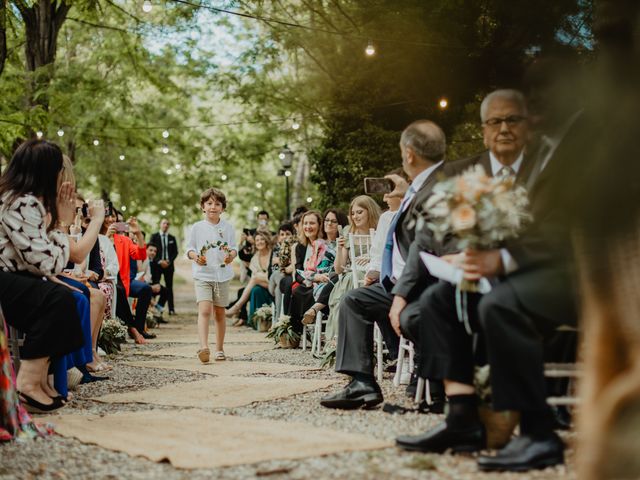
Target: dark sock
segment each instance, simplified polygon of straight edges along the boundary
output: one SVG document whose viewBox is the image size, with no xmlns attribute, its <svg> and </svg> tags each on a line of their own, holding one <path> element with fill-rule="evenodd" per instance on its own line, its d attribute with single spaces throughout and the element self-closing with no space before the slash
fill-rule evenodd
<svg viewBox="0 0 640 480">
<path fill-rule="evenodd" d="M 375 377 L 372 375 L 358 372 L 354 372 L 350 375 L 352 375 L 353 379 L 361 382 L 369 384 L 373 384 L 377 382 L 375 382 Z"/>
<path fill-rule="evenodd" d="M 520 427 L 521 434 L 525 435 L 529 435 L 535 438 L 547 438 L 553 435 L 554 419 L 551 410 L 549 408 L 542 410 L 527 410 L 521 412 Z"/>
<path fill-rule="evenodd" d="M 445 395 L 443 382 L 440 380 L 429 380 L 429 385 L 430 395 L 433 402 L 445 402 Z"/>
<path fill-rule="evenodd" d="M 445 421 L 449 427 L 455 430 L 465 430 L 478 425 L 479 421 L 477 405 L 478 401 L 476 394 L 467 394 L 465 395 L 457 395 L 449 396 L 449 409 Z"/>
</svg>

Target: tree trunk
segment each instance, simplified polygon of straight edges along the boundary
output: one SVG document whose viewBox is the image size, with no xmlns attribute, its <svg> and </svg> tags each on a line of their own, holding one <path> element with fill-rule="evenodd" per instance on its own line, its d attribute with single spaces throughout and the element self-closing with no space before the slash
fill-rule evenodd
<svg viewBox="0 0 640 480">
<path fill-rule="evenodd" d="M 26 41 L 25 45 L 26 65 L 26 70 L 33 74 L 31 81 L 31 90 L 29 94 L 28 103 L 30 107 L 41 106 L 48 110 L 48 97 L 43 93 L 53 77 L 53 66 L 56 56 L 58 34 L 72 5 L 67 4 L 65 0 L 60 1 L 54 0 L 40 0 L 30 7 L 22 1 L 17 1 L 16 5 L 19 10 L 25 25 Z"/>
<path fill-rule="evenodd" d="M 4 69 L 5 64 L 7 56 L 6 26 L 7 16 L 6 4 L 6 0 L 0 0 L 0 77 Z"/>
</svg>

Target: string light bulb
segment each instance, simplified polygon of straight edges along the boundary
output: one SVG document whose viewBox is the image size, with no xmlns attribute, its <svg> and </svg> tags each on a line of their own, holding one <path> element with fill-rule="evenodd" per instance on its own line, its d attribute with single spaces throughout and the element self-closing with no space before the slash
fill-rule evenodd
<svg viewBox="0 0 640 480">
<path fill-rule="evenodd" d="M 298 130 L 300 127 L 300 125 L 295 119 L 292 124 L 292 129 L 294 130 Z"/>
<path fill-rule="evenodd" d="M 173 170 L 171 169 L 167 169 L 166 172 L 167 175 L 169 175 L 173 174 Z"/>
<path fill-rule="evenodd" d="M 64 131 L 63 129 L 59 129 L 57 132 L 57 134 L 59 137 L 63 137 L 65 132 Z"/>
<path fill-rule="evenodd" d="M 255 212 L 258 212 L 259 208 L 257 206 L 253 206 L 252 210 Z"/>
<path fill-rule="evenodd" d="M 181 168 L 181 164 L 179 163 L 178 163 L 175 165 L 175 169 L 178 170 L 182 169 Z"/>
<path fill-rule="evenodd" d="M 147 13 L 151 12 L 151 11 L 153 7 L 150 1 L 149 0 L 145 0 L 143 3 L 142 8 L 143 12 Z"/>
<path fill-rule="evenodd" d="M 257 182 L 256 184 L 256 188 L 261 189 L 263 185 L 262 184 L 261 182 Z"/>
<path fill-rule="evenodd" d="M 162 153 L 167 154 L 169 153 L 169 149 L 166 145 L 162 147 Z"/>
<path fill-rule="evenodd" d="M 127 208 L 126 206 L 122 206 L 121 209 L 124 213 L 127 209 Z"/>
<path fill-rule="evenodd" d="M 162 133 L 162 137 L 166 139 L 166 138 L 170 137 L 168 136 L 170 135 L 168 130 L 164 130 Z"/>
<path fill-rule="evenodd" d="M 306 199 L 307 203 L 312 203 L 313 200 L 312 197 L 307 197 Z"/>
<path fill-rule="evenodd" d="M 375 47 L 371 41 L 370 40 L 365 49 L 365 54 L 370 57 L 374 55 L 375 55 L 376 51 Z"/>
<path fill-rule="evenodd" d="M 160 214 L 164 216 L 168 213 L 167 212 L 166 210 L 161 210 Z"/>
<path fill-rule="evenodd" d="M 280 160 L 284 160 L 285 156 L 285 155 L 282 151 L 280 154 L 279 152 L 279 156 L 278 154 Z"/>
<path fill-rule="evenodd" d="M 221 180 L 224 181 L 226 181 L 228 178 L 226 174 L 222 174 L 221 176 Z"/>
<path fill-rule="evenodd" d="M 40 139 L 43 137 L 43 132 L 41 131 L 37 131 L 36 134 L 37 138 Z"/>
<path fill-rule="evenodd" d="M 445 109 L 447 108 L 449 103 L 447 99 L 448 98 L 443 97 L 439 100 L 438 104 L 439 108 L 444 110 Z"/>
<path fill-rule="evenodd" d="M 286 170 L 284 173 L 284 174 L 286 177 L 290 177 L 292 173 L 290 172 L 292 171 Z"/>
<path fill-rule="evenodd" d="M 98 139 L 94 139 L 93 141 L 93 145 L 95 146 L 99 146 L 100 143 Z"/>
<path fill-rule="evenodd" d="M 125 155 L 121 154 L 119 157 L 119 158 L 121 161 L 125 160 Z"/>
</svg>

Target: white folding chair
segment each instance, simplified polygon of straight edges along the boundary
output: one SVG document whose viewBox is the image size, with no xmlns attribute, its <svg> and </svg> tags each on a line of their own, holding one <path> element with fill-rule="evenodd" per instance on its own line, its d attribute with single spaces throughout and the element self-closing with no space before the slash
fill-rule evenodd
<svg viewBox="0 0 640 480">
<path fill-rule="evenodd" d="M 415 353 L 413 344 L 401 335 L 400 340 L 397 361 L 396 372 L 393 381 L 394 386 L 398 387 L 400 385 L 409 383 L 403 376 L 406 370 L 410 376 L 414 369 L 414 355 Z M 405 357 L 408 356 L 408 364 L 405 363 Z M 408 368 L 404 369 L 406 364 Z"/>
</svg>

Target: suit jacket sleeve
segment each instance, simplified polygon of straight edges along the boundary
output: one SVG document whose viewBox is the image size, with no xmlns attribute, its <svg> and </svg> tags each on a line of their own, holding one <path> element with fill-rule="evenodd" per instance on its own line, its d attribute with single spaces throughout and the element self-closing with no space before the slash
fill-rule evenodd
<svg viewBox="0 0 640 480">
<path fill-rule="evenodd" d="M 168 236 L 168 241 L 169 259 L 172 263 L 174 262 L 178 255 L 178 245 L 175 236 L 171 235 Z"/>
<path fill-rule="evenodd" d="M 104 271 L 102 267 L 102 263 L 100 255 L 100 244 L 97 238 L 96 241 L 90 252 L 89 256 L 88 269 L 98 274 L 98 278 L 102 279 L 104 275 Z"/>
<path fill-rule="evenodd" d="M 450 237 L 441 242 L 436 241 L 425 223 L 419 230 L 416 226 L 415 237 L 409 248 L 405 266 L 391 293 L 400 296 L 410 301 L 419 295 L 425 286 L 435 281 L 422 261 L 419 254 L 423 251 L 440 256 L 457 251 L 455 240 Z M 486 154 L 482 154 L 474 157 L 446 164 L 436 174 L 444 173 L 445 176 L 457 175 L 470 166 L 481 161 Z M 427 200 L 431 193 L 431 188 L 429 191 L 417 198 L 417 202 L 415 208 L 417 216 L 422 216 L 422 204 Z"/>
</svg>

